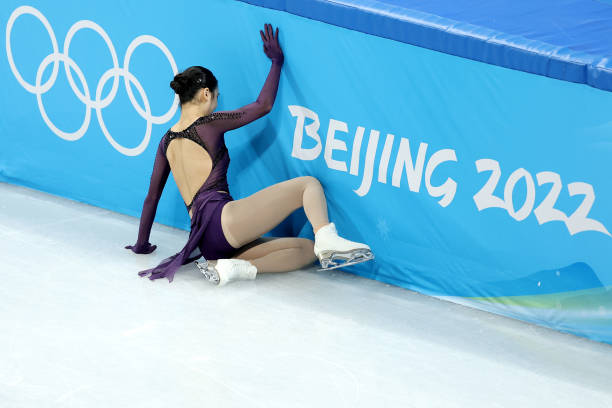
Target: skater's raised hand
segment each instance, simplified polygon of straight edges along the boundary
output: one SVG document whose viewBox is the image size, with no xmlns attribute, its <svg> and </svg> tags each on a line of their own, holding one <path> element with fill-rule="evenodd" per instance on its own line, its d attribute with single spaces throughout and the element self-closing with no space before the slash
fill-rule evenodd
<svg viewBox="0 0 612 408">
<path fill-rule="evenodd" d="M 147 254 L 151 253 L 156 249 L 156 245 L 151 245 L 151 244 L 147 242 L 146 244 L 142 245 L 128 245 L 123 248 L 130 249 L 135 253 L 140 254 Z"/>
<path fill-rule="evenodd" d="M 265 33 L 260 29 L 260 34 L 263 41 L 263 48 L 264 52 L 272 61 L 276 61 L 282 64 L 284 60 L 284 56 L 282 50 L 278 41 L 278 26 L 276 29 L 276 33 L 274 33 L 274 30 L 271 24 L 265 24 Z"/>
</svg>

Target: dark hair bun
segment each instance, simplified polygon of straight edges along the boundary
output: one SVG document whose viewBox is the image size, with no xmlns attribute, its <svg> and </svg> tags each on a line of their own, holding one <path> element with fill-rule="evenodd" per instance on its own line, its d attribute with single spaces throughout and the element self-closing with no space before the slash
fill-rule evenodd
<svg viewBox="0 0 612 408">
<path fill-rule="evenodd" d="M 174 76 L 174 79 L 170 82 L 170 86 L 179 97 L 180 103 L 183 104 L 193 99 L 196 92 L 201 88 L 208 88 L 212 92 L 217 88 L 218 84 L 217 80 L 210 70 L 201 66 L 193 66 L 188 68 L 184 71 Z"/>
<path fill-rule="evenodd" d="M 178 94 L 184 93 L 185 91 L 188 87 L 188 79 L 184 77 L 181 73 L 180 73 L 175 76 L 173 81 L 170 82 L 170 87 Z"/>
</svg>

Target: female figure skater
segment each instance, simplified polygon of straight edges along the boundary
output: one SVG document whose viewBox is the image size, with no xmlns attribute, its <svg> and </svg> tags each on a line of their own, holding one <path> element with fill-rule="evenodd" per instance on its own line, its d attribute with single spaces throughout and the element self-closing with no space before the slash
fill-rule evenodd
<svg viewBox="0 0 612 408">
<path fill-rule="evenodd" d="M 325 195 L 320 182 L 312 176 L 297 177 L 265 188 L 243 199 L 235 200 L 229 193 L 226 175 L 230 160 L 224 140 L 225 132 L 247 124 L 270 112 L 276 97 L 284 56 L 278 41 L 278 27 L 275 34 L 271 24 L 265 24 L 265 33 L 260 30 L 264 52 L 272 62 L 268 76 L 256 101 L 233 111 L 215 112 L 219 95 L 218 83 L 212 72 L 202 66 L 193 66 L 176 75 L 170 85 L 179 96 L 181 104 L 181 118 L 162 138 L 158 146 L 148 193 L 144 202 L 136 244 L 124 247 L 140 254 L 149 254 L 157 248 L 148 241 L 159 200 L 171 169 L 191 219 L 191 229 L 188 241 L 182 251 L 164 260 L 156 267 L 139 272 L 140 276 L 150 275 L 149 279 L 168 278 L 170 283 L 177 268 L 202 256 L 206 261 L 196 264 L 206 278 L 215 284 L 222 285 L 236 279 L 254 279 L 258 272 L 281 272 L 295 270 L 310 265 L 318 258 L 323 268 L 329 269 L 365 261 L 373 258 L 369 246 L 339 237 L 334 224 L 329 222 Z M 275 227 L 294 211 L 302 206 L 314 230 L 315 240 L 300 238 L 265 238 L 261 236 Z M 190 256 L 197 246 L 200 253 L 196 256 Z M 336 264 L 337 258 L 347 262 Z"/>
</svg>

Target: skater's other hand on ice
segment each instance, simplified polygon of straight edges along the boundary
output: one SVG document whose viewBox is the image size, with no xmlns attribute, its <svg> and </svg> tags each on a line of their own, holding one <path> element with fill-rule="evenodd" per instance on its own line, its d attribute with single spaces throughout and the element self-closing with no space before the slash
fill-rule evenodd
<svg viewBox="0 0 612 408">
<path fill-rule="evenodd" d="M 142 245 L 134 244 L 136 245 L 128 245 L 123 248 L 130 249 L 135 253 L 140 254 L 147 254 L 151 253 L 156 249 L 156 245 L 151 245 L 151 244 L 147 242 L 146 244 Z"/>
<path fill-rule="evenodd" d="M 278 41 L 278 28 L 277 26 L 275 35 L 274 30 L 271 24 L 265 24 L 265 33 L 260 29 L 260 34 L 263 41 L 263 48 L 264 52 L 272 61 L 276 61 L 282 64 L 284 60 L 284 56 L 282 50 Z"/>
</svg>

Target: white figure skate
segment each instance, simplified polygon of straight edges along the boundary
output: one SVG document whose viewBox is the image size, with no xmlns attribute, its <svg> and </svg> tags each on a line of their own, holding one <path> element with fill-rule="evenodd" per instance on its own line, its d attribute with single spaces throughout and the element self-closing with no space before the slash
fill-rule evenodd
<svg viewBox="0 0 612 408">
<path fill-rule="evenodd" d="M 322 227 L 316 232 L 315 237 L 314 251 L 320 262 L 322 267 L 317 271 L 329 270 L 341 267 L 352 265 L 374 259 L 374 255 L 371 251 L 369 246 L 365 244 L 351 241 L 338 236 L 335 224 L 332 222 Z M 337 260 L 344 261 L 338 264 Z"/>
<path fill-rule="evenodd" d="M 207 280 L 218 286 L 223 286 L 228 283 L 235 280 L 254 280 L 257 274 L 257 268 L 247 260 L 239 259 L 218 259 L 215 267 L 206 260 L 203 262 L 194 261 Z"/>
</svg>

